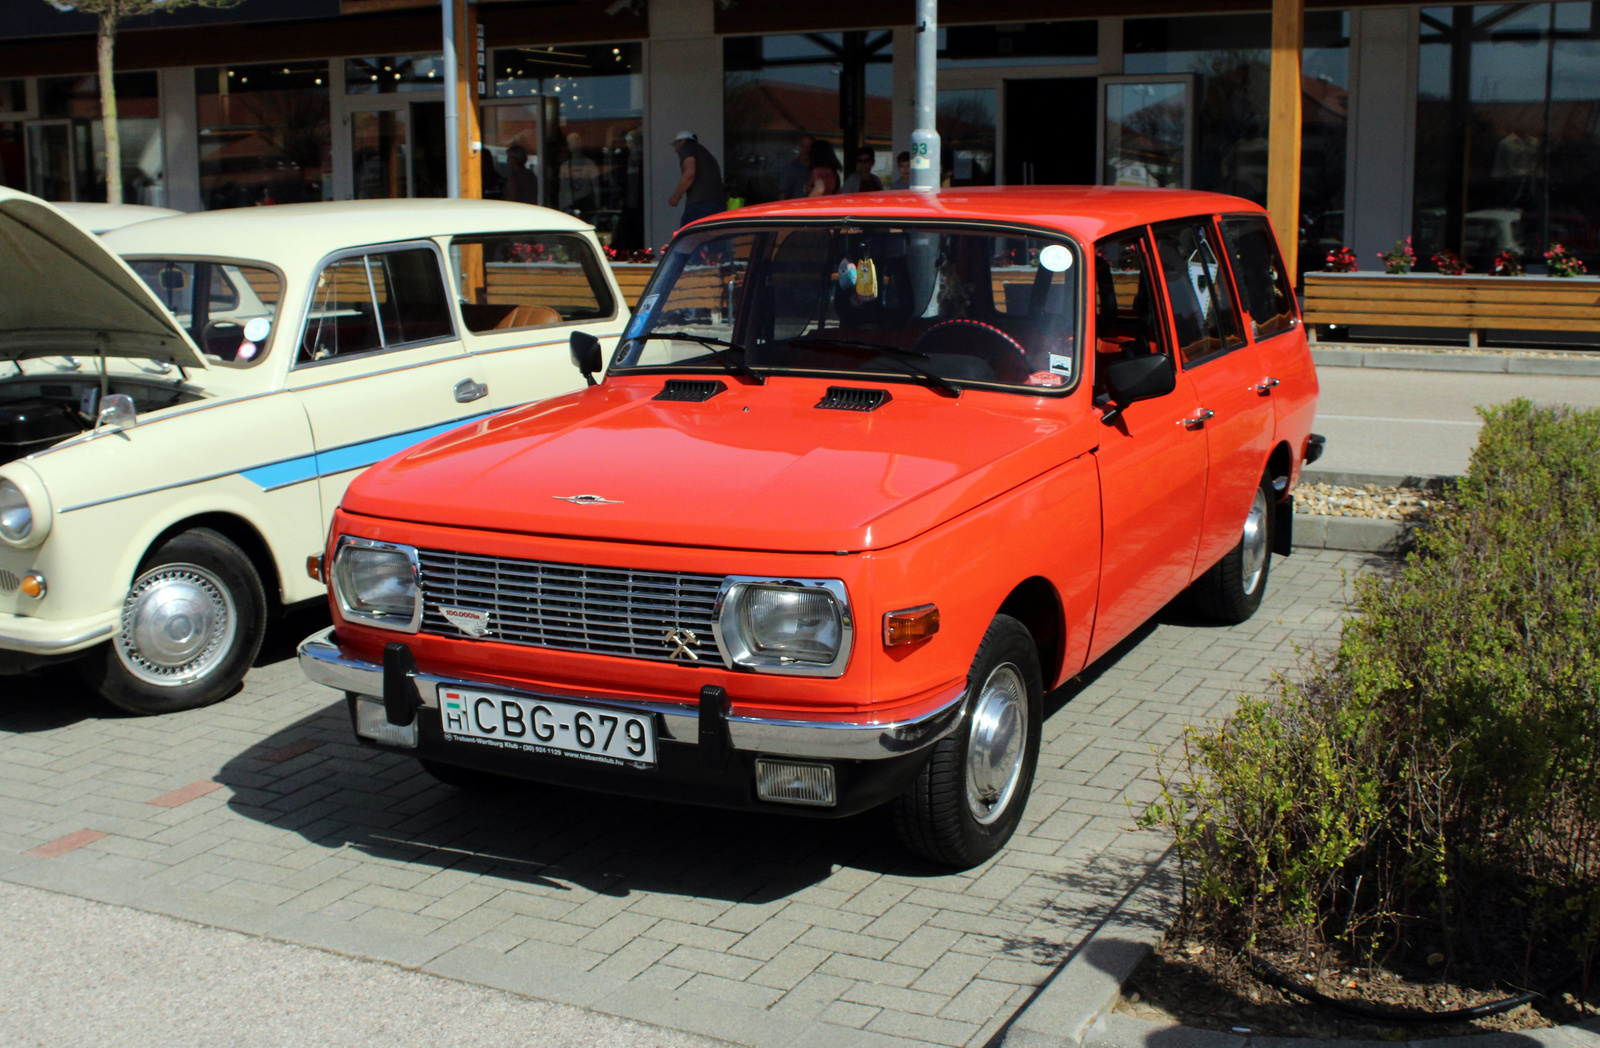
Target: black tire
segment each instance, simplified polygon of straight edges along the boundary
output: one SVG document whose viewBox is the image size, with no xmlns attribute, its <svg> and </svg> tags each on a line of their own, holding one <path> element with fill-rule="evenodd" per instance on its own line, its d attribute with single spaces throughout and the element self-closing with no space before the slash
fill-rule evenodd
<svg viewBox="0 0 1600 1048">
<path fill-rule="evenodd" d="M 125 599 L 119 631 L 112 641 L 93 650 L 78 664 L 86 681 L 113 705 L 137 714 L 163 714 L 207 706 L 234 693 L 256 658 L 265 634 L 267 603 L 260 577 L 247 555 L 223 534 L 207 528 L 194 528 L 174 536 L 148 553 Z"/>
<path fill-rule="evenodd" d="M 1268 584 L 1272 555 L 1272 531 L 1275 497 L 1270 478 L 1264 478 L 1257 491 L 1239 541 L 1222 559 L 1191 585 L 1189 593 L 1194 611 L 1217 624 L 1234 625 L 1248 620 L 1259 607 Z"/>
<path fill-rule="evenodd" d="M 1039 755 L 1043 709 L 1043 683 L 1036 646 L 1026 628 L 1014 618 L 1001 614 L 994 619 L 981 642 L 969 672 L 965 708 L 956 729 L 933 746 L 928 759 L 905 792 L 893 803 L 896 827 L 904 845 L 916 854 L 942 865 L 969 869 L 996 854 L 1012 836 L 1025 809 Z M 1015 760 L 992 760 L 990 768 L 1013 768 L 991 806 L 982 817 L 975 809 L 985 802 L 968 760 L 973 740 L 986 734 L 1018 739 L 1021 749 Z M 1019 714 L 1024 721 L 1019 732 L 1013 720 L 1003 724 L 979 710 L 990 686 L 1003 689 L 1019 688 L 1026 694 L 1003 704 L 1001 721 Z M 1002 743 L 998 759 L 1010 752 Z M 1001 729 L 987 733 L 985 725 Z"/>
<path fill-rule="evenodd" d="M 419 757 L 418 762 L 426 772 L 441 783 L 469 792 L 480 793 L 500 793 L 513 789 L 518 785 L 517 780 L 492 773 L 439 762 Z"/>
</svg>

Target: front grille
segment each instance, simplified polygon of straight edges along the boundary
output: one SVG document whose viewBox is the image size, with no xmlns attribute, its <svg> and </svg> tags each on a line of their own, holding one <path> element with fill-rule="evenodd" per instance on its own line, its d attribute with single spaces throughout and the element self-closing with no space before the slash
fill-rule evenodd
<svg viewBox="0 0 1600 1048">
<path fill-rule="evenodd" d="M 13 573 L 8 570 L 0 569 L 0 590 L 7 591 L 11 591 L 17 589 L 20 584 L 20 579 Z"/>
<path fill-rule="evenodd" d="M 424 550 L 420 554 L 424 607 L 421 631 L 451 637 L 470 636 L 447 620 L 440 606 L 489 613 L 484 639 L 572 651 L 695 664 L 723 665 L 712 629 L 713 608 L 723 576 L 653 572 L 553 563 Z M 680 640 L 699 660 L 687 658 L 679 649 Z M 676 640 L 665 639 L 676 630 Z"/>
</svg>

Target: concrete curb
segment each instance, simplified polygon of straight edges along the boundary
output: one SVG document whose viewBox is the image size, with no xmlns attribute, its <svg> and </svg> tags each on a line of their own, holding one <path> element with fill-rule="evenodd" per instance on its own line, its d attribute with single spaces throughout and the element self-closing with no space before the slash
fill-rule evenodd
<svg viewBox="0 0 1600 1048">
<path fill-rule="evenodd" d="M 1302 470 L 1298 481 L 1305 484 L 1320 483 L 1338 486 L 1361 487 L 1371 484 L 1380 487 L 1433 488 L 1460 478 L 1453 475 L 1412 475 L 1320 470 L 1312 466 Z"/>
<path fill-rule="evenodd" d="M 1296 513 L 1294 519 L 1293 547 L 1297 549 L 1313 549 L 1375 553 L 1398 553 L 1409 547 L 1417 523 L 1390 519 L 1334 516 Z"/>
<path fill-rule="evenodd" d="M 1578 377 L 1600 377 L 1600 356 L 1542 356 L 1512 352 L 1449 351 L 1445 352 L 1408 351 L 1400 349 L 1371 349 L 1345 345 L 1319 344 L 1310 348 L 1317 367 L 1362 367 L 1366 368 Z"/>
</svg>

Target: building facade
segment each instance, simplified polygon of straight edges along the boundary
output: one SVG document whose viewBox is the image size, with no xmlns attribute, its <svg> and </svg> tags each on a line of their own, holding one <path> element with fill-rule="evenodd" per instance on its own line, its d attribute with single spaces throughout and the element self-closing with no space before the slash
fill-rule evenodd
<svg viewBox="0 0 1600 1048">
<path fill-rule="evenodd" d="M 912 130 L 915 34 L 912 1 L 791 5 L 769 0 L 478 0 L 472 17 L 483 195 L 540 203 L 585 216 L 619 249 L 662 244 L 679 220 L 667 201 L 679 177 L 673 137 L 688 129 L 720 160 L 730 196 L 752 204 L 804 186 L 810 165 L 795 154 L 803 136 L 829 142 L 849 175 L 861 150 L 873 150 L 873 171 L 887 186 Z M 1554 3 L 1307 7 L 1302 71 L 1301 267 L 1316 267 L 1330 248 L 1350 244 L 1365 269 L 1408 235 L 1422 259 L 1448 246 L 1481 272 L 1503 251 L 1519 254 L 1534 273 L 1555 242 L 1596 267 L 1600 259 L 1600 1 Z M 444 195 L 446 176 L 441 14 L 435 0 L 249 0 L 230 10 L 197 9 L 130 22 L 119 37 L 117 86 L 126 200 L 194 210 L 326 199 Z M 1265 200 L 1271 15 L 1265 3 L 1056 0 L 944 0 L 940 9 L 938 115 L 942 181 L 951 185 L 1086 183 L 1190 186 Z M 90 21 L 32 0 L 6 0 L 0 31 L 0 181 L 54 200 L 103 199 L 105 160 Z"/>
</svg>

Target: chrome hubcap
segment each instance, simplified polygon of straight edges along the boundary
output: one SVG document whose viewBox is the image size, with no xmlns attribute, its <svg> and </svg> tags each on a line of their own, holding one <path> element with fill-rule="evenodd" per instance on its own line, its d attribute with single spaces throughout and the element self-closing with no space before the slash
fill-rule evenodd
<svg viewBox="0 0 1600 1048">
<path fill-rule="evenodd" d="M 966 768 L 966 797 L 970 812 L 980 824 L 990 824 L 1002 816 L 1007 809 L 1021 775 L 1027 732 L 1027 689 L 1020 672 L 1014 665 L 1007 663 L 995 668 L 984 683 L 974 704 L 970 718 Z"/>
<path fill-rule="evenodd" d="M 235 604 L 225 585 L 210 572 L 194 564 L 170 564 L 161 566 L 137 578 L 122 608 L 121 627 L 114 645 L 125 668 L 138 679 L 152 685 L 170 687 L 191 683 L 215 668 L 231 649 L 238 626 Z"/>
<path fill-rule="evenodd" d="M 1253 594 L 1260 583 L 1268 553 L 1268 506 L 1265 490 L 1258 488 L 1243 529 L 1242 542 L 1242 586 L 1245 594 Z"/>
</svg>

